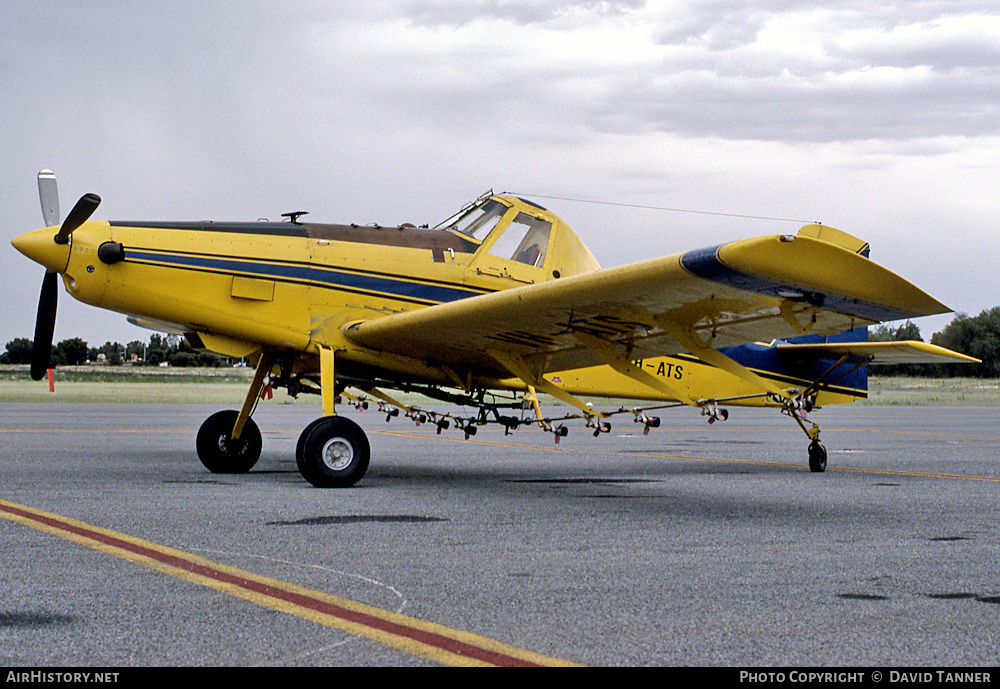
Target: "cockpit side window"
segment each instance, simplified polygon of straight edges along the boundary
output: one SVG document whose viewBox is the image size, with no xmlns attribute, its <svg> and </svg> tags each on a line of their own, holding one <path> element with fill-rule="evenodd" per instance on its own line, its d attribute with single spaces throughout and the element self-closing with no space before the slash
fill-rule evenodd
<svg viewBox="0 0 1000 689">
<path fill-rule="evenodd" d="M 484 203 L 459 214 L 439 225 L 437 229 L 443 229 L 458 232 L 481 243 L 487 237 L 489 233 L 500 221 L 508 210 L 507 206 L 494 200 L 489 200 Z"/>
<path fill-rule="evenodd" d="M 511 260 L 535 267 L 541 267 L 544 261 L 551 230 L 551 223 L 534 217 L 525 213 L 519 213 L 511 222 L 502 235 L 490 249 L 489 253 L 494 256 Z"/>
</svg>

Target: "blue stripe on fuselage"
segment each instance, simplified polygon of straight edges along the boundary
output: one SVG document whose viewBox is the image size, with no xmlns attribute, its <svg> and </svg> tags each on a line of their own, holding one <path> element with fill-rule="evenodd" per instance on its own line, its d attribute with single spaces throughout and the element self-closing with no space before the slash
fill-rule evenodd
<svg viewBox="0 0 1000 689">
<path fill-rule="evenodd" d="M 275 279 L 322 285 L 352 290 L 384 294 L 431 303 L 442 303 L 480 295 L 484 292 L 459 288 L 415 282 L 406 278 L 353 273 L 330 268 L 304 264 L 259 262 L 254 260 L 202 255 L 165 253 L 145 251 L 126 248 L 126 261 L 140 261 L 186 268 L 245 275 L 256 278 Z"/>
</svg>

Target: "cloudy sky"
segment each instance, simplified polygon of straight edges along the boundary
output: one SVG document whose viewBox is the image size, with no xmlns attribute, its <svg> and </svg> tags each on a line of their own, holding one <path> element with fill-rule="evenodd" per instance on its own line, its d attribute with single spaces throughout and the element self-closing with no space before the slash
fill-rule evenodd
<svg viewBox="0 0 1000 689">
<path fill-rule="evenodd" d="M 0 8 L 0 184 L 6 240 L 0 245 L 0 342 L 31 336 L 43 270 L 9 247 L 11 236 L 42 225 L 34 175 L 47 167 L 58 175 L 63 214 L 86 191 L 103 197 L 96 219 L 254 220 L 303 209 L 317 222 L 436 223 L 489 188 L 534 196 L 572 225 L 605 267 L 759 234 L 792 233 L 804 222 L 821 221 L 871 241 L 872 257 L 959 311 L 974 314 L 1000 304 L 997 216 L 1000 194 L 1000 17 L 995 0 L 885 4 L 871 2 L 623 1 L 392 0 L 346 3 L 317 0 L 114 2 L 13 0 Z M 93 344 L 149 338 L 117 315 L 80 304 L 61 292 L 55 340 L 79 336 Z M 919 320 L 925 339 L 945 326 L 950 316 Z M 580 199 L 697 212 L 681 212 L 581 203 Z"/>
</svg>

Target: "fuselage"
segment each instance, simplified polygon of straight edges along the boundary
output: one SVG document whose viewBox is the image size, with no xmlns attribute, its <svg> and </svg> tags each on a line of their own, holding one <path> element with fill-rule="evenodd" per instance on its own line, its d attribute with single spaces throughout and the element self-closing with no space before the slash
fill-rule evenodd
<svg viewBox="0 0 1000 689">
<path fill-rule="evenodd" d="M 336 350 L 339 370 L 363 378 L 455 385 L 455 373 L 431 361 L 377 351 L 353 344 L 343 333 L 351 323 L 599 270 L 597 261 L 573 231 L 554 214 L 521 198 L 501 195 L 480 201 L 435 228 L 328 225 L 298 222 L 253 222 L 245 223 L 92 221 L 75 230 L 68 246 L 54 246 L 50 240 L 57 228 L 44 228 L 14 239 L 19 250 L 62 276 L 68 292 L 82 302 L 176 329 L 202 348 L 232 356 L 251 356 L 262 349 L 295 354 L 298 371 L 316 370 L 318 346 Z M 750 384 L 687 355 L 644 360 L 639 365 L 697 399 L 759 394 Z M 602 365 L 547 375 L 572 394 L 663 400 L 663 395 Z M 816 378 L 815 366 L 799 370 L 776 359 L 770 343 L 731 353 L 759 372 L 790 386 Z M 823 404 L 864 397 L 865 382 L 860 373 L 823 393 Z M 479 377 L 471 370 L 463 385 L 523 389 L 518 378 Z"/>
</svg>

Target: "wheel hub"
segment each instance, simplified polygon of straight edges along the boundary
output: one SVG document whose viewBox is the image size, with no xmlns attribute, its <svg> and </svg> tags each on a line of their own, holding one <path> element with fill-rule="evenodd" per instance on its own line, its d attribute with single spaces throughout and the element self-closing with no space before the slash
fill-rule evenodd
<svg viewBox="0 0 1000 689">
<path fill-rule="evenodd" d="M 246 451 L 247 446 L 246 442 L 242 442 L 242 437 L 240 440 L 234 441 L 227 435 L 220 435 L 218 439 L 218 447 L 222 455 L 228 456 L 241 455 Z"/>
<path fill-rule="evenodd" d="M 349 467 L 354 458 L 354 453 L 353 446 L 344 438 L 337 437 L 327 441 L 322 448 L 321 455 L 323 463 L 330 469 L 334 471 L 341 471 Z"/>
</svg>

